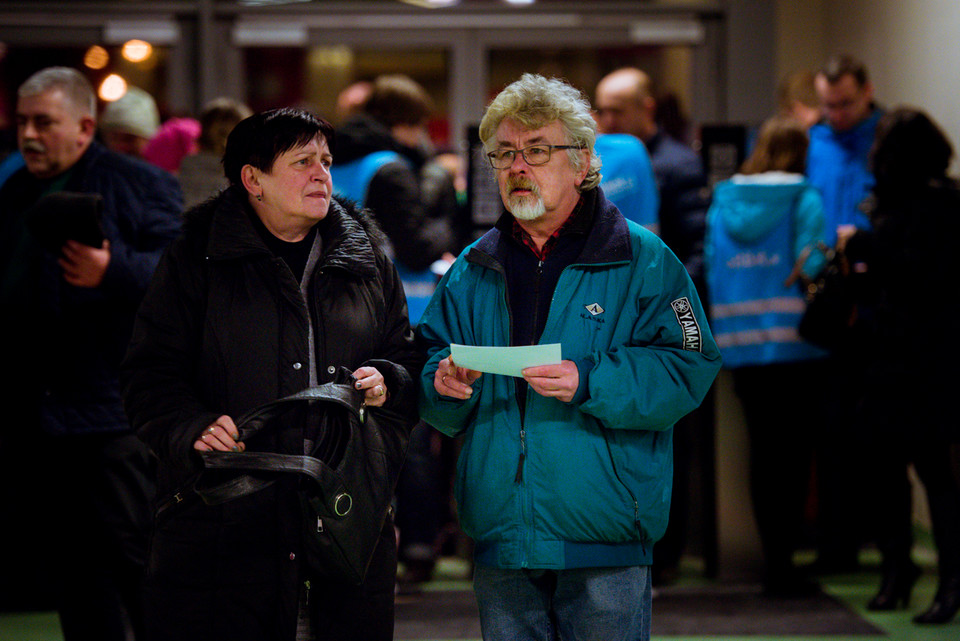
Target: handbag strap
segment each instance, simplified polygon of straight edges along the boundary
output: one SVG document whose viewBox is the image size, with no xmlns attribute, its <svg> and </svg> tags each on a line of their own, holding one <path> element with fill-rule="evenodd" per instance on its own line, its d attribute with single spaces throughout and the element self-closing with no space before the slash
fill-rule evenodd
<svg viewBox="0 0 960 641">
<path fill-rule="evenodd" d="M 365 406 L 363 392 L 355 388 L 352 384 L 331 382 L 319 386 L 306 388 L 296 393 L 264 404 L 250 410 L 237 419 L 237 424 L 239 435 L 239 440 L 244 440 L 256 434 L 275 414 L 279 410 L 285 409 L 286 404 L 311 401 L 325 401 L 337 403 L 353 413 L 363 422 L 365 418 Z"/>
<path fill-rule="evenodd" d="M 316 401 L 334 402 L 350 411 L 363 423 L 365 416 L 363 393 L 350 384 L 328 383 L 320 386 L 307 388 L 295 394 L 258 406 L 241 416 L 237 425 L 241 440 L 248 438 L 265 426 L 278 410 L 289 404 Z M 200 452 L 205 469 L 232 470 L 247 472 L 279 472 L 305 475 L 319 481 L 325 467 L 323 461 L 312 456 L 263 452 L 224 452 L 214 451 Z M 276 479 L 246 474 L 242 474 L 214 485 L 205 485 L 198 480 L 194 490 L 209 505 L 218 504 L 259 491 L 274 483 Z"/>
</svg>

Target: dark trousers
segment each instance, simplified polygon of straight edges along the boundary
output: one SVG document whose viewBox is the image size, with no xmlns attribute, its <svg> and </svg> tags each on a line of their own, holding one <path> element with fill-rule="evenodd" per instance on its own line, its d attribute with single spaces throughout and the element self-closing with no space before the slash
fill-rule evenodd
<svg viewBox="0 0 960 641">
<path fill-rule="evenodd" d="M 742 403 L 750 444 L 750 491 L 765 563 L 766 581 L 773 583 L 787 579 L 793 570 L 792 555 L 798 545 L 803 523 L 803 510 L 810 474 L 813 444 L 813 431 L 817 421 L 822 420 L 822 409 L 816 393 L 822 383 L 822 363 L 817 361 L 737 368 L 733 373 L 735 391 Z"/>
<path fill-rule="evenodd" d="M 435 441 L 440 435 L 431 426 L 421 421 L 412 431 L 406 455 L 406 459 L 397 484 L 396 493 L 397 504 L 396 523 L 399 533 L 399 556 L 401 561 L 434 561 L 437 555 L 443 515 L 443 507 L 446 501 L 446 486 L 441 478 L 439 446 L 435 447 Z"/>
<path fill-rule="evenodd" d="M 954 410 L 948 401 L 948 390 L 936 389 L 936 382 L 889 376 L 890 387 L 873 386 L 880 394 L 871 394 L 865 398 L 860 415 L 865 436 L 868 486 L 864 493 L 868 500 L 868 512 L 885 565 L 907 563 L 912 545 L 912 492 L 907 475 L 908 465 L 912 464 L 923 486 L 927 498 L 933 537 L 938 553 L 938 566 L 941 579 L 960 580 L 960 488 L 955 477 L 955 447 L 949 426 L 957 421 Z"/>
<path fill-rule="evenodd" d="M 907 465 L 912 462 L 927 496 L 934 543 L 937 548 L 940 578 L 960 577 L 960 492 L 952 479 L 949 449 L 944 445 L 927 447 L 908 441 L 890 445 L 874 455 L 871 478 L 876 484 L 871 495 L 875 507 L 871 511 L 877 519 L 878 546 L 881 551 L 884 563 L 902 563 L 908 559 L 912 545 L 912 492 L 907 476 Z"/>
<path fill-rule="evenodd" d="M 281 523 L 300 528 L 298 516 L 279 514 L 269 505 L 298 506 L 297 495 L 283 497 L 287 489 L 277 487 L 225 504 L 210 506 L 185 501 L 182 512 L 160 516 L 152 545 L 146 585 L 147 640 L 156 641 L 279 641 L 294 638 L 299 605 L 308 613 L 311 631 L 318 641 L 388 641 L 393 638 L 397 556 L 393 520 L 387 518 L 363 585 L 355 586 L 314 574 L 277 539 L 291 533 L 296 538 L 296 530 L 280 533 Z"/>
<path fill-rule="evenodd" d="M 699 407 L 679 420 L 673 428 L 673 455 L 674 459 L 672 493 L 668 524 L 663 536 L 654 546 L 652 577 L 654 586 L 670 583 L 674 578 L 684 552 L 698 542 L 690 536 L 698 527 L 702 532 L 700 550 L 706 563 L 707 575 L 715 570 L 715 495 L 713 491 L 715 470 L 710 463 L 714 454 L 714 393 L 712 387 Z"/>
<path fill-rule="evenodd" d="M 875 540 L 876 533 L 864 510 L 869 488 L 864 486 L 864 478 L 870 475 L 865 463 L 864 448 L 870 438 L 870 428 L 864 428 L 860 414 L 865 382 L 864 359 L 856 355 L 831 356 L 824 369 L 824 378 L 817 393 L 824 397 L 824 417 L 814 425 L 815 447 L 816 546 L 818 553 L 818 563 L 826 570 L 849 570 L 856 566 L 859 549 L 864 542 Z"/>
<path fill-rule="evenodd" d="M 135 435 L 127 433 L 76 437 L 50 437 L 43 440 L 44 454 L 49 462 L 43 469 L 48 490 L 42 498 L 39 510 L 47 537 L 58 610 L 65 641 L 102 640 L 125 640 L 130 629 L 139 638 L 143 638 L 142 584 L 152 517 L 151 507 L 155 489 L 152 459 L 145 445 Z"/>
</svg>

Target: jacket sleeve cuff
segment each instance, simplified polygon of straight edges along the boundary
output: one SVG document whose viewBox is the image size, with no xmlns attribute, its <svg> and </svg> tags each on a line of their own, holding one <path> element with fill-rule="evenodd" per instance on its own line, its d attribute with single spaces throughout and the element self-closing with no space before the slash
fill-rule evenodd
<svg viewBox="0 0 960 641">
<path fill-rule="evenodd" d="M 578 369 L 578 379 L 579 377 L 578 387 L 570 403 L 575 404 L 579 404 L 589 399 L 589 374 L 595 365 L 594 360 L 590 357 L 585 357 L 574 362 Z"/>
</svg>

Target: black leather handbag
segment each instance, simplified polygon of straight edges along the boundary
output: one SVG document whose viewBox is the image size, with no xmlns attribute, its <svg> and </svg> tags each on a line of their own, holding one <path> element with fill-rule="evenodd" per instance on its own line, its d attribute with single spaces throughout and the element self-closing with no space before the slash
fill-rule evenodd
<svg viewBox="0 0 960 641">
<path fill-rule="evenodd" d="M 841 252 L 833 250 L 825 250 L 828 261 L 819 275 L 811 281 L 804 283 L 807 305 L 798 327 L 799 334 L 807 341 L 825 349 L 834 350 L 842 346 L 848 339 L 856 318 L 857 308 L 849 279 L 850 269 L 845 255 Z"/>
<path fill-rule="evenodd" d="M 241 440 L 249 444 L 261 430 L 271 429 L 292 404 L 308 404 L 306 416 L 319 421 L 316 442 L 307 454 L 297 455 L 255 451 L 201 453 L 207 475 L 203 472 L 193 488 L 207 504 L 217 504 L 256 492 L 275 482 L 280 474 L 298 474 L 307 563 L 318 573 L 356 585 L 363 582 L 388 514 L 408 441 L 407 432 L 400 428 L 380 429 L 377 416 L 384 418 L 384 424 L 401 424 L 390 420 L 390 411 L 378 407 L 374 413 L 364 406 L 363 392 L 355 388 L 349 371 L 342 367 L 335 382 L 311 388 L 253 409 L 236 420 Z M 224 478 L 225 469 L 238 472 Z"/>
</svg>

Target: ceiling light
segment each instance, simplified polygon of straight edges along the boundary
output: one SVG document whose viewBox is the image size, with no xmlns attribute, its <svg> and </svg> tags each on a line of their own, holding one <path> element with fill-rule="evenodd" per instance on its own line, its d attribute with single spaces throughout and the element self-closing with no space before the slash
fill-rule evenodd
<svg viewBox="0 0 960 641">
<path fill-rule="evenodd" d="M 86 52 L 84 56 L 84 65 L 91 69 L 97 70 L 105 68 L 109 62 L 109 54 L 106 49 L 99 45 L 92 45 Z"/>
<path fill-rule="evenodd" d="M 238 0 L 238 4 L 244 6 L 271 6 L 304 2 L 309 2 L 312 0 Z"/>
<path fill-rule="evenodd" d="M 120 76 L 116 74 L 111 74 L 104 79 L 99 88 L 98 94 L 101 99 L 108 102 L 114 101 L 120 98 L 126 93 L 128 85 L 126 81 Z"/>
<path fill-rule="evenodd" d="M 152 53 L 153 49 L 152 45 L 145 41 L 137 39 L 131 39 L 123 44 L 121 51 L 124 58 L 131 62 L 141 62 L 149 58 Z"/>
<path fill-rule="evenodd" d="M 439 8 L 451 6 L 458 4 L 460 0 L 399 0 L 402 2 L 416 6 L 427 8 Z"/>
</svg>

